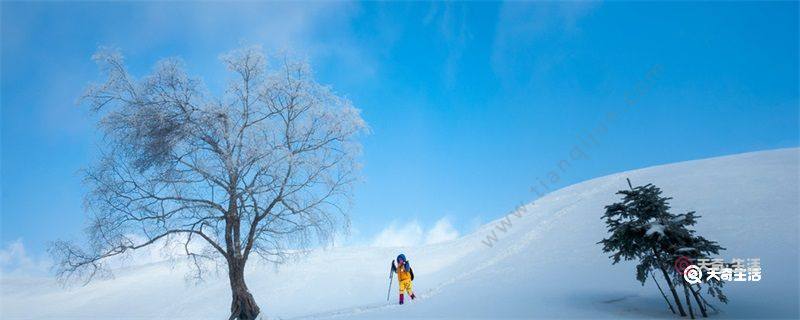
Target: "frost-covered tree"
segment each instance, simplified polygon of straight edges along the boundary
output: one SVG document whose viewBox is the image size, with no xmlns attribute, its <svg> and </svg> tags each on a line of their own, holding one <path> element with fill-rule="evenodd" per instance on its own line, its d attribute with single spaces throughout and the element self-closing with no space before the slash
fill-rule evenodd
<svg viewBox="0 0 800 320">
<path fill-rule="evenodd" d="M 86 171 L 85 178 L 90 188 L 85 200 L 91 217 L 87 227 L 88 245 L 65 241 L 54 242 L 50 250 L 57 262 L 56 271 L 61 280 L 80 279 L 87 282 L 106 273 L 108 260 L 157 243 L 178 244 L 193 267 L 192 275 L 201 280 L 214 262 L 226 267 L 232 293 L 231 319 L 254 319 L 261 312 L 245 284 L 244 269 L 251 256 L 278 263 L 312 245 L 329 243 L 337 232 L 346 230 L 349 224 L 346 211 L 358 165 L 355 158 L 360 150 L 356 137 L 367 128 L 358 111 L 350 102 L 314 80 L 307 63 L 287 57 L 277 58 L 269 69 L 265 56 L 258 47 L 246 47 L 220 56 L 231 75 L 226 90 L 215 98 L 198 78 L 188 76 L 180 59 L 161 60 L 149 75 L 137 80 L 127 71 L 121 53 L 103 48 L 94 57 L 106 81 L 88 86 L 84 100 L 99 117 L 99 127 L 104 135 L 99 160 Z"/>
<path fill-rule="evenodd" d="M 663 196 L 659 188 L 651 184 L 643 186 L 632 187 L 628 190 L 622 190 L 616 193 L 622 195 L 622 201 L 606 206 L 606 211 L 602 218 L 605 220 L 610 236 L 600 241 L 604 252 L 612 252 L 613 265 L 622 260 L 638 260 L 636 278 L 644 285 L 649 275 L 655 280 L 654 272 L 660 273 L 667 285 L 677 308 L 681 316 L 686 316 L 686 311 L 676 289 L 678 285 L 683 286 L 687 305 L 690 315 L 694 316 L 688 292 L 691 291 L 704 316 L 706 316 L 705 305 L 700 303 L 701 297 L 684 279 L 674 266 L 676 259 L 682 257 L 693 259 L 708 257 L 724 249 L 714 242 L 697 235 L 692 228 L 696 222 L 698 217 L 694 211 L 676 215 L 669 212 L 669 202 L 672 198 Z M 722 282 L 709 283 L 709 292 L 724 302 L 727 300 L 720 290 Z M 671 309 L 673 307 L 668 298 L 664 296 Z"/>
</svg>

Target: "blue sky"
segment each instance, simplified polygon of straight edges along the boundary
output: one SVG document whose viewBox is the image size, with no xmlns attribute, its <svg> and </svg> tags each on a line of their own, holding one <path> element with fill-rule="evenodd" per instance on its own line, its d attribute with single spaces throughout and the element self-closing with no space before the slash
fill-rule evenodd
<svg viewBox="0 0 800 320">
<path fill-rule="evenodd" d="M 406 238 L 409 224 L 427 231 L 443 218 L 462 234 L 539 196 L 532 187 L 544 180 L 550 189 L 620 171 L 671 162 L 759 150 L 798 146 L 798 2 L 662 3 L 537 2 L 533 3 L 358 3 L 336 2 L 300 3 L 2 3 L 2 203 L 0 241 L 4 244 L 21 239 L 31 254 L 41 254 L 50 240 L 80 236 L 84 222 L 80 169 L 92 162 L 98 139 L 92 116 L 76 101 L 89 81 L 98 80 L 98 72 L 90 57 L 100 44 L 120 47 L 135 75 L 144 75 L 160 57 L 181 56 L 193 75 L 201 76 L 211 88 L 221 88 L 226 76 L 217 56 L 242 44 L 261 44 L 268 51 L 288 50 L 309 58 L 319 81 L 330 85 L 360 108 L 373 133 L 363 139 L 363 182 L 357 185 L 351 217 L 353 230 L 350 243 L 369 243 L 379 235 Z M 571 165 L 554 179 L 547 175 L 565 158 Z M 594 132 L 594 142 L 587 144 L 587 135 Z"/>
</svg>

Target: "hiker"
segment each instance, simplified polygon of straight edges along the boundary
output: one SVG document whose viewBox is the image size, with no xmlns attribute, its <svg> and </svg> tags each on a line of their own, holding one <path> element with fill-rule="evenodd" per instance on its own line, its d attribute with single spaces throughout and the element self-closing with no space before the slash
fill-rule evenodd
<svg viewBox="0 0 800 320">
<path fill-rule="evenodd" d="M 392 271 L 396 273 L 398 278 L 399 286 L 399 304 L 403 305 L 404 301 L 404 292 L 409 294 L 409 295 L 412 300 L 415 299 L 415 295 L 412 289 L 412 282 L 414 278 L 413 270 L 411 268 L 410 263 L 406 258 L 404 254 L 400 254 L 396 260 L 396 266 L 393 260 L 392 267 Z"/>
</svg>

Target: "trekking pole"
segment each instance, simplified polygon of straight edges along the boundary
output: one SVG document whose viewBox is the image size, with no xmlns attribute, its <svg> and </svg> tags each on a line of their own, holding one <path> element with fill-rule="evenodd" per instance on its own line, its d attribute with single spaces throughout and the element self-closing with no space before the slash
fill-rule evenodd
<svg viewBox="0 0 800 320">
<path fill-rule="evenodd" d="M 388 290 L 387 291 L 387 301 L 389 301 L 391 289 L 393 277 L 392 275 L 393 271 L 393 268 L 390 267 L 389 278 L 390 281 Z M 392 266 L 394 266 L 394 259 L 392 262 Z"/>
</svg>

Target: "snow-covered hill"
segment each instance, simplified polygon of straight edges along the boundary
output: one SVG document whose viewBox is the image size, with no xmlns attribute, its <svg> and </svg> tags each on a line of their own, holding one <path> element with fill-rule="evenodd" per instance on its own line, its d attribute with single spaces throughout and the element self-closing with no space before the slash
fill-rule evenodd
<svg viewBox="0 0 800 320">
<path fill-rule="evenodd" d="M 675 211 L 696 210 L 701 216 L 697 229 L 699 233 L 726 246 L 722 258 L 761 258 L 763 277 L 760 282 L 730 283 L 725 287 L 731 302 L 712 318 L 799 318 L 798 233 L 800 228 L 799 149 L 783 149 L 665 165 L 606 176 L 558 190 L 513 213 L 457 240 L 426 246 L 399 248 L 343 247 L 313 253 L 305 259 L 278 268 L 254 266 L 246 274 L 249 285 L 267 318 L 416 318 L 553 318 L 570 317 L 593 318 L 648 317 L 672 318 L 653 283 L 641 287 L 634 277 L 633 263 L 612 264 L 596 243 L 605 236 L 605 227 L 600 218 L 604 206 L 618 199 L 614 192 L 627 187 L 625 177 L 637 184 L 654 183 L 675 199 L 671 203 Z M 117 269 L 115 279 L 95 282 L 85 287 L 63 290 L 49 278 L 9 277 L 0 278 L 0 315 L 4 319 L 84 319 L 88 318 L 119 319 L 177 318 L 196 319 L 226 319 L 230 293 L 224 277 L 197 286 L 185 283 L 183 267 L 164 262 Z M 413 260 L 416 277 L 414 284 L 420 299 L 397 307 L 395 283 L 390 302 L 386 302 L 388 262 L 401 250 Z"/>
</svg>

